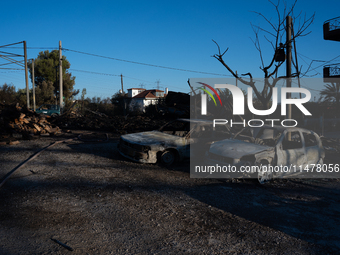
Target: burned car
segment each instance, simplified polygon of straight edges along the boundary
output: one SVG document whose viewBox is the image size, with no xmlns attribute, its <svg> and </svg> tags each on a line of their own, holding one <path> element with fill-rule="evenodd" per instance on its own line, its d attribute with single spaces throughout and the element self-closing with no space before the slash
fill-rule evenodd
<svg viewBox="0 0 340 255">
<path fill-rule="evenodd" d="M 171 165 L 177 161 L 185 159 L 196 153 L 203 153 L 199 158 L 204 158 L 205 151 L 208 150 L 212 141 L 220 140 L 228 138 L 231 136 L 227 127 L 226 127 L 218 132 L 212 132 L 212 121 L 193 119 L 177 119 L 179 120 L 172 121 L 163 126 L 159 130 L 121 135 L 118 149 L 121 155 L 135 162 L 148 163 L 153 163 L 160 162 L 165 165 Z"/>
<path fill-rule="evenodd" d="M 237 169 L 250 169 L 250 165 L 256 170 L 251 177 L 257 177 L 260 183 L 264 183 L 275 177 L 286 177 L 298 174 L 309 168 L 314 164 L 323 164 L 325 153 L 320 137 L 314 132 L 306 129 L 294 127 L 270 126 L 264 126 L 260 128 L 254 128 L 248 127 L 243 129 L 239 132 L 231 139 L 227 139 L 216 142 L 211 145 L 209 150 L 206 154 L 206 163 L 210 164 L 231 165 L 236 166 Z M 288 167 L 289 171 L 267 171 L 269 166 L 284 166 Z M 246 177 L 245 172 L 237 171 L 236 175 L 241 175 L 237 177 Z"/>
</svg>

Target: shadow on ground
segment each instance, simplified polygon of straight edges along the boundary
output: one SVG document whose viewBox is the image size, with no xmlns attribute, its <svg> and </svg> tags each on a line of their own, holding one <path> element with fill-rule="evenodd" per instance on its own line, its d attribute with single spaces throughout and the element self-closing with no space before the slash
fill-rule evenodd
<svg viewBox="0 0 340 255">
<path fill-rule="evenodd" d="M 103 212 L 106 224 L 112 224 L 112 218 L 117 217 L 123 218 L 131 232 L 135 227 L 132 222 L 136 220 L 133 215 L 126 214 L 130 208 L 140 204 L 140 210 L 150 209 L 150 218 L 145 219 L 146 224 L 154 217 L 162 219 L 162 215 L 157 214 L 158 209 L 150 200 L 165 199 L 161 202 L 166 207 L 176 199 L 180 201 L 182 196 L 188 198 L 182 201 L 191 205 L 198 217 L 203 217 L 205 222 L 205 232 L 223 231 L 227 228 L 232 228 L 237 238 L 245 238 L 256 230 L 252 223 L 256 223 L 284 233 L 335 252 L 340 249 L 340 197 L 339 182 L 335 180 L 322 179 L 288 180 L 278 180 L 262 186 L 248 181 L 243 181 L 236 183 L 204 179 L 190 179 L 188 161 L 171 168 L 163 168 L 157 165 L 145 165 L 131 162 L 124 159 L 120 156 L 116 148 L 117 140 L 111 140 L 106 143 L 83 143 L 66 145 L 72 152 L 61 148 L 55 149 L 52 153 L 73 153 L 85 155 L 92 154 L 96 159 L 105 158 L 105 164 L 93 167 L 91 175 L 69 171 L 66 175 L 51 177 L 47 175 L 35 179 L 21 178 L 10 181 L 0 190 L 2 205 L 0 209 L 0 225 L 9 229 L 14 227 L 20 229 L 51 229 L 65 225 L 70 228 L 80 229 L 90 223 L 96 215 L 91 215 L 90 211 L 97 206 L 107 208 Z M 65 201 L 58 201 L 58 197 L 69 198 L 70 202 L 68 212 L 58 213 L 59 207 L 47 209 L 36 205 L 40 203 L 65 203 Z M 117 195 L 128 199 L 124 213 L 120 212 L 113 216 L 111 211 L 107 209 L 113 207 L 118 203 Z M 231 216 L 227 219 L 221 219 L 219 214 L 208 213 L 205 205 L 221 210 Z M 179 224 L 187 225 L 188 229 L 203 223 L 198 219 L 192 220 L 179 220 Z M 238 217 L 249 221 L 249 228 L 241 231 L 238 227 Z M 87 171 L 86 164 L 82 162 L 74 162 L 74 166 Z M 73 212 L 72 208 L 77 206 L 82 210 Z M 189 209 L 183 208 L 183 214 L 189 213 Z M 72 160 L 64 166 L 72 166 Z M 8 253 L 0 248 L 0 254 Z M 149 204 L 143 207 L 144 202 Z M 48 167 L 53 168 L 53 164 Z"/>
</svg>

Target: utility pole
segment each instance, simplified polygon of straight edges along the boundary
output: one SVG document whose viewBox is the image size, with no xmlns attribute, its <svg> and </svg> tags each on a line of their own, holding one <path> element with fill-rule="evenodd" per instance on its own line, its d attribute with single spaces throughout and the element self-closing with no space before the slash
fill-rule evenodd
<svg viewBox="0 0 340 255">
<path fill-rule="evenodd" d="M 59 80 L 60 94 L 59 92 L 60 100 L 60 109 L 62 113 L 63 107 L 63 79 L 62 72 L 63 74 L 62 69 L 62 44 L 60 40 L 59 43 Z"/>
<path fill-rule="evenodd" d="M 32 59 L 32 83 L 33 89 L 32 87 L 33 95 L 33 107 L 34 111 L 36 110 L 36 106 L 35 95 L 35 83 L 34 68 L 35 63 L 34 65 L 34 59 Z"/>
<path fill-rule="evenodd" d="M 287 16 L 286 19 L 286 56 L 287 54 L 286 67 L 287 87 L 291 87 L 291 77 L 292 77 L 291 73 L 292 53 L 291 54 L 292 46 L 291 42 L 292 32 L 292 18 L 291 16 Z M 288 107 L 287 110 L 288 114 L 287 118 L 290 119 L 292 118 L 292 111 L 291 104 L 288 104 L 287 107 Z M 291 97 L 291 93 L 287 93 L 287 99 L 290 99 Z"/>
<path fill-rule="evenodd" d="M 28 75 L 27 58 L 27 50 L 26 41 L 23 41 L 24 45 L 24 53 L 25 69 L 25 75 L 26 89 L 27 103 L 27 107 L 28 109 L 30 104 L 29 99 L 29 90 L 28 79 Z"/>
<path fill-rule="evenodd" d="M 159 83 L 160 85 L 160 80 L 158 80 L 156 81 L 157 85 L 157 90 L 161 89 L 160 88 Z"/>
<path fill-rule="evenodd" d="M 123 76 L 121 73 L 121 87 L 122 93 L 120 94 L 124 95 L 123 99 L 122 97 L 123 103 L 123 108 L 124 106 L 123 112 L 125 119 L 126 117 L 126 110 L 127 106 L 126 99 L 124 93 L 123 84 Z"/>
<path fill-rule="evenodd" d="M 124 93 L 123 84 L 123 75 L 121 73 L 121 83 L 122 93 Z"/>
</svg>

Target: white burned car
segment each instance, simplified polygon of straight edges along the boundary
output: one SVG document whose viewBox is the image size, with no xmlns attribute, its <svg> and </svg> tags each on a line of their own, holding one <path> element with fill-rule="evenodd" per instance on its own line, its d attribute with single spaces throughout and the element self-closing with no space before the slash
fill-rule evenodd
<svg viewBox="0 0 340 255">
<path fill-rule="evenodd" d="M 198 154 L 203 152 L 200 158 L 204 158 L 204 153 L 209 147 L 212 141 L 224 139 L 230 137 L 230 133 L 227 127 L 224 127 L 215 132 L 212 132 L 212 121 L 187 119 L 179 119 L 169 122 L 158 130 L 145 132 L 127 134 L 120 137 L 120 141 L 118 147 L 120 154 L 127 158 L 136 162 L 147 163 L 153 163 L 160 162 L 166 165 L 170 165 L 177 161 L 188 158 L 195 153 L 195 148 Z"/>
<path fill-rule="evenodd" d="M 252 165 L 256 172 L 257 178 L 261 184 L 275 177 L 291 176 L 293 174 L 298 174 L 309 168 L 315 164 L 323 164 L 325 153 L 322 143 L 318 135 L 314 132 L 306 129 L 294 127 L 270 126 L 264 126 L 260 128 L 252 128 L 248 127 L 243 129 L 231 139 L 227 139 L 216 142 L 211 145 L 209 150 L 206 154 L 206 163 L 209 165 L 232 165 L 239 169 L 250 169 Z M 265 168 L 260 167 L 263 166 L 276 166 L 276 171 L 261 171 Z M 244 172 L 237 171 L 238 177 L 245 177 Z M 288 168 L 290 171 L 286 172 Z"/>
</svg>

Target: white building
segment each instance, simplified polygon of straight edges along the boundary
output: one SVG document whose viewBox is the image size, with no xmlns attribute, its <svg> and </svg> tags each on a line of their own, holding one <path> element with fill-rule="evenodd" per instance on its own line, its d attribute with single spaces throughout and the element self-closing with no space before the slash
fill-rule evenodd
<svg viewBox="0 0 340 255">
<path fill-rule="evenodd" d="M 157 103 L 159 99 L 161 99 L 165 97 L 164 91 L 155 89 L 148 90 L 140 88 L 130 88 L 132 89 L 128 89 L 128 97 L 131 98 L 131 102 L 129 106 L 131 110 L 138 109 L 144 111 L 146 106 Z"/>
<path fill-rule="evenodd" d="M 146 90 L 147 89 L 141 88 L 131 88 L 129 89 L 128 90 L 128 97 L 131 98 L 132 98 L 137 95 Z"/>
</svg>

